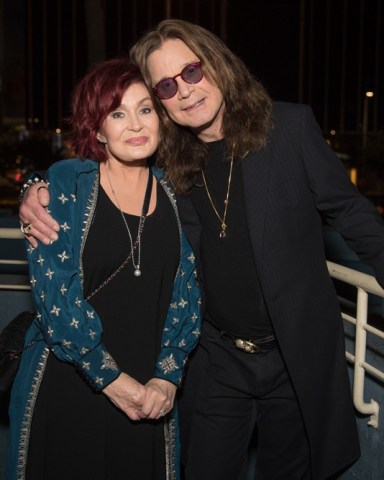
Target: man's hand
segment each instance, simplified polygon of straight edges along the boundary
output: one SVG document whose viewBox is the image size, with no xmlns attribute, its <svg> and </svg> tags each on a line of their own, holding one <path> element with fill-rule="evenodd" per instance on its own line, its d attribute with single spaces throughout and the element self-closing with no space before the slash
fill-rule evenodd
<svg viewBox="0 0 384 480">
<path fill-rule="evenodd" d="M 146 398 L 142 408 L 142 415 L 150 419 L 157 419 L 167 414 L 172 409 L 176 393 L 177 387 L 173 384 L 165 380 L 157 378 L 153 378 L 146 383 L 147 393 Z"/>
<path fill-rule="evenodd" d="M 57 233 L 60 229 L 59 225 L 46 211 L 44 207 L 48 206 L 50 199 L 49 191 L 44 183 L 38 183 L 29 187 L 26 191 L 20 207 L 19 214 L 21 224 L 25 226 L 30 224 L 29 235 L 26 237 L 33 247 L 37 247 L 38 240 L 47 245 L 59 238 Z"/>
</svg>

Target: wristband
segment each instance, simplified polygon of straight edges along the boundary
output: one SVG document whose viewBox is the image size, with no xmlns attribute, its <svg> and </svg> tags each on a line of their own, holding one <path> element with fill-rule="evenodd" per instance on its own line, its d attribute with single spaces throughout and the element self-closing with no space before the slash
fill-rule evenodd
<svg viewBox="0 0 384 480">
<path fill-rule="evenodd" d="M 18 196 L 19 202 L 22 202 L 25 193 L 28 189 L 28 188 L 37 183 L 43 182 L 42 183 L 46 184 L 45 180 L 38 174 L 34 174 L 25 182 L 24 182 L 20 189 Z"/>
</svg>

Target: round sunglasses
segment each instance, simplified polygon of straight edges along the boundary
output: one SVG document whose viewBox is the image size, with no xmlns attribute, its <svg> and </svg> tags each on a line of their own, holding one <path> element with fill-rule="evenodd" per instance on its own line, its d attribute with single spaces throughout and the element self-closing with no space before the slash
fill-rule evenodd
<svg viewBox="0 0 384 480">
<path fill-rule="evenodd" d="M 201 62 L 194 62 L 184 67 L 182 71 L 178 74 L 173 77 L 163 79 L 156 84 L 153 88 L 155 95 L 159 98 L 164 100 L 169 99 L 176 95 L 178 89 L 178 85 L 175 79 L 180 76 L 186 82 L 190 84 L 194 84 L 199 82 L 204 76 L 202 71 Z"/>
</svg>

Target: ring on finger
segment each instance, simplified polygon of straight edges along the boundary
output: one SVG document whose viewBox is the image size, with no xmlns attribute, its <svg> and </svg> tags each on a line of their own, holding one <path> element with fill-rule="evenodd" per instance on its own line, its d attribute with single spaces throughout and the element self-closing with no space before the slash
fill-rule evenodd
<svg viewBox="0 0 384 480">
<path fill-rule="evenodd" d="M 167 412 L 163 410 L 162 409 L 159 413 L 160 418 L 161 417 L 165 416 Z"/>
<path fill-rule="evenodd" d="M 23 223 L 20 228 L 23 234 L 28 237 L 31 236 L 30 230 L 31 232 L 32 224 L 30 223 Z"/>
</svg>

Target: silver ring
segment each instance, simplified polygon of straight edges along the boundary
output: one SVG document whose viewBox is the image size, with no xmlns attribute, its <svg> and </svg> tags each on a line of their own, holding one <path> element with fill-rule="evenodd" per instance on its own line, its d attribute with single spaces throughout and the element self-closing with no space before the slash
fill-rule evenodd
<svg viewBox="0 0 384 480">
<path fill-rule="evenodd" d="M 162 417 L 166 415 L 166 411 L 161 410 L 159 413 L 159 416 Z"/>
<path fill-rule="evenodd" d="M 30 223 L 25 223 L 21 225 L 20 228 L 23 234 L 28 237 L 31 236 L 30 230 L 31 232 L 32 224 Z"/>
</svg>

